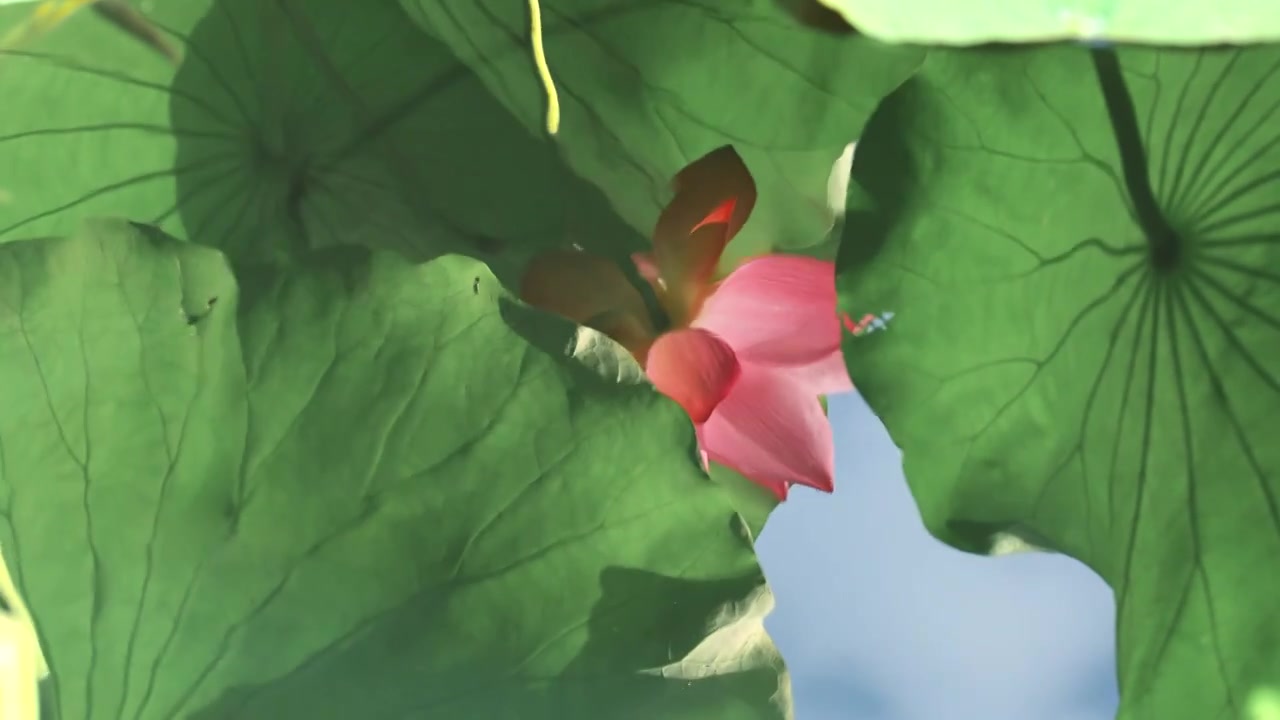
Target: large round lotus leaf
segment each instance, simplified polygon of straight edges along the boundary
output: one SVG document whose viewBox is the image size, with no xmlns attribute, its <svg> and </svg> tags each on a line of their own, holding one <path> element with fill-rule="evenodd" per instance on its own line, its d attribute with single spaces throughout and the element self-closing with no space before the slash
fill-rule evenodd
<svg viewBox="0 0 1280 720">
<path fill-rule="evenodd" d="M 794 6 L 812 5 L 802 9 L 801 17 L 816 17 L 815 10 L 833 11 L 860 30 L 887 41 L 932 44 L 973 44 L 993 42 L 1036 42 L 1067 39 L 1174 45 L 1207 45 L 1225 43 L 1254 43 L 1280 40 L 1280 4 L 1255 0 L 1218 0 L 1211 2 L 1148 0 L 1019 0 L 1015 2 L 994 2 L 990 0 L 913 0 L 904 3 L 893 0 L 774 0 Z"/>
<path fill-rule="evenodd" d="M 841 307 L 851 313 L 894 313 L 887 324 L 847 340 L 845 350 L 853 380 L 903 451 L 906 474 L 930 531 L 965 550 L 986 551 L 993 533 L 1010 529 L 1087 562 L 1111 584 L 1118 603 L 1118 660 L 1122 718 L 1140 720 L 1239 718 L 1251 693 L 1280 676 L 1280 252 L 1280 47 L 1091 51 L 1076 47 L 936 52 L 920 75 L 888 99 L 869 124 L 853 166 L 853 196 L 839 257 Z"/>
<path fill-rule="evenodd" d="M 761 623 L 772 601 L 726 493 L 699 471 L 692 428 L 681 409 L 646 386 L 606 380 L 565 353 L 575 346 L 573 326 L 510 301 L 482 264 L 452 255 L 418 266 L 391 255 L 348 249 L 312 256 L 294 270 L 242 272 L 238 283 L 221 254 L 139 226 L 114 221 L 90 226 L 71 238 L 13 242 L 0 247 L 0 376 L 7 393 L 0 411 L 0 547 L 35 621 L 51 671 L 49 717 L 262 720 L 379 718 L 782 719 L 790 713 L 786 676 Z"/>
<path fill-rule="evenodd" d="M 537 248 L 567 242 L 571 219 L 582 229 L 578 242 L 619 258 L 639 247 L 643 238 L 616 220 L 597 191 L 565 170 L 551 145 L 524 130 L 441 43 L 418 31 L 394 0 L 370 0 L 357 5 L 341 0 L 167 0 L 145 6 L 183 60 L 177 65 L 92 12 L 83 10 L 23 51 L 0 56 L 0 240 L 73 231 L 80 218 L 106 214 L 156 224 L 177 237 L 217 247 L 238 258 L 281 258 L 317 247 L 351 243 L 396 251 L 416 260 L 457 251 L 482 257 L 506 274 Z M 0 8 L 0 28 L 13 27 L 31 12 L 29 5 Z"/>
<path fill-rule="evenodd" d="M 670 195 L 670 181 L 682 167 L 719 146 L 732 143 L 755 177 L 760 195 L 751 219 L 728 249 L 725 265 L 770 249 L 823 254 L 831 219 L 826 200 L 827 173 L 845 145 L 857 138 L 876 103 L 920 66 L 923 50 L 818 34 L 794 22 L 784 10 L 769 2 L 646 2 L 605 4 L 594 0 L 540 0 L 546 54 L 562 107 L 562 124 L 556 140 L 571 167 L 601 188 L 624 220 L 647 236 Z M 546 100 L 531 58 L 528 3 L 503 0 L 401 0 L 412 16 L 428 33 L 443 40 L 531 132 L 543 133 Z"/>
</svg>

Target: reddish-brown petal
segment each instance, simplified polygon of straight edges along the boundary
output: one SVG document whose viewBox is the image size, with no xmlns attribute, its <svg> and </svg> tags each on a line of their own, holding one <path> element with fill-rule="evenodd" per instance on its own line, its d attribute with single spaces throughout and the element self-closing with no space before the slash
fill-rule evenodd
<svg viewBox="0 0 1280 720">
<path fill-rule="evenodd" d="M 681 171 L 674 180 L 675 196 L 662 212 L 653 235 L 654 259 L 665 287 L 664 305 L 676 324 L 682 324 L 692 318 L 714 276 L 716 267 L 725 247 L 747 221 L 756 201 L 756 187 L 748 169 L 731 146 L 723 146 L 696 160 Z"/>
<path fill-rule="evenodd" d="M 522 280 L 521 299 L 538 308 L 559 314 L 579 324 L 589 326 L 609 335 L 635 353 L 641 353 L 653 336 L 653 330 L 643 298 L 615 263 L 585 251 L 567 250 L 553 250 L 538 256 L 529 265 Z"/>
</svg>

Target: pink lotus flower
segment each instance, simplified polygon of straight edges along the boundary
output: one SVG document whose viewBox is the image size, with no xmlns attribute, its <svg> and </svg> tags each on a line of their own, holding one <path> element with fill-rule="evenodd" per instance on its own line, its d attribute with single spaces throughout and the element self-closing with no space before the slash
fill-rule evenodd
<svg viewBox="0 0 1280 720">
<path fill-rule="evenodd" d="M 833 263 L 801 256 L 769 255 L 750 258 L 718 283 L 713 276 L 725 248 L 747 220 L 757 198 L 753 179 L 736 153 L 727 145 L 699 159 L 676 175 L 674 200 L 662 212 L 653 236 L 654 252 L 632 256 L 639 274 L 649 282 L 671 322 L 668 331 L 656 334 L 642 298 L 613 262 L 581 251 L 559 251 L 538 257 L 526 273 L 522 295 L 526 302 L 558 313 L 610 335 L 634 354 L 657 389 L 681 404 L 694 423 L 704 459 L 728 466 L 785 500 L 790 484 L 803 484 L 829 493 L 833 488 L 834 451 L 830 427 L 818 396 L 852 389 L 840 348 L 842 322 L 837 310 Z"/>
</svg>

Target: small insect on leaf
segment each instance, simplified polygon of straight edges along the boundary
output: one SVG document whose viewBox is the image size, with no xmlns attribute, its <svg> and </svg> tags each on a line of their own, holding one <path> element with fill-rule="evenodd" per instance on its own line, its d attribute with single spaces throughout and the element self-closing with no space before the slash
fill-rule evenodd
<svg viewBox="0 0 1280 720">
<path fill-rule="evenodd" d="M 867 314 L 857 321 L 846 320 L 846 328 L 855 336 L 861 336 L 873 332 L 887 330 L 888 322 L 894 318 L 894 312 L 884 312 L 879 315 L 871 314 Z"/>
<path fill-rule="evenodd" d="M 473 285 L 473 294 L 478 295 L 479 291 L 480 279 L 478 276 L 474 278 Z"/>
</svg>

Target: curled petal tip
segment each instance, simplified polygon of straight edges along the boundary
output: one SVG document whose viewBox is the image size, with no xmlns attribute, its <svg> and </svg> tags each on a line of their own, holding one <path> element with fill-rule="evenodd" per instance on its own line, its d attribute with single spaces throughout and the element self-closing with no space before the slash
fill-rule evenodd
<svg viewBox="0 0 1280 720">
<path fill-rule="evenodd" d="M 740 377 L 741 367 L 735 354 L 728 344 L 710 332 L 698 329 L 686 329 L 663 334 L 650 347 L 647 358 L 646 371 L 659 391 L 677 401 L 685 410 L 695 424 L 704 423 L 728 394 Z"/>
<path fill-rule="evenodd" d="M 731 145 L 725 145 L 711 151 L 689 164 L 676 175 L 673 185 L 679 204 L 674 199 L 672 204 L 682 211 L 678 214 L 686 221 L 705 218 L 724 201 L 732 198 L 737 201 L 725 221 L 731 226 L 731 234 L 736 234 L 751 213 L 757 198 L 757 189 L 749 169 Z"/>
<path fill-rule="evenodd" d="M 719 205 L 712 209 L 709 214 L 693 227 L 690 232 L 694 233 L 706 226 L 711 225 L 727 225 L 731 223 L 738 202 L 736 197 L 732 197 L 727 199 Z"/>
<path fill-rule="evenodd" d="M 830 494 L 834 492 L 834 481 L 832 475 L 827 475 L 814 478 L 817 481 L 808 486 L 826 494 Z"/>
</svg>

